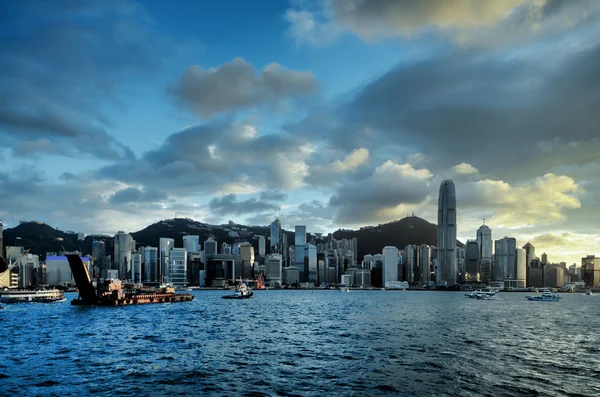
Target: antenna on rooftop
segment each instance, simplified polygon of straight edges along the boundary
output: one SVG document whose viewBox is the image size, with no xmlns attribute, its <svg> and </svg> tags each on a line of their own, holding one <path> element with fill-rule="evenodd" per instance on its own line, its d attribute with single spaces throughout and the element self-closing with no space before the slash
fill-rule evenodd
<svg viewBox="0 0 600 397">
<path fill-rule="evenodd" d="M 485 215 L 483 218 L 483 223 L 485 226 Z"/>
</svg>

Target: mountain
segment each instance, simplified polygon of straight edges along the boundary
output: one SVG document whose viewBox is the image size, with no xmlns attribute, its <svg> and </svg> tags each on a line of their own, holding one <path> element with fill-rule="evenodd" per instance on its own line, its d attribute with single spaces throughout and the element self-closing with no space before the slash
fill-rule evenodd
<svg viewBox="0 0 600 397">
<path fill-rule="evenodd" d="M 437 225 L 415 216 L 409 216 L 400 220 L 376 226 L 369 226 L 363 227 L 358 230 L 351 230 L 341 229 L 333 233 L 334 239 L 347 239 L 358 238 L 358 257 L 360 261 L 367 254 L 372 254 L 381 253 L 384 246 L 394 246 L 401 250 L 410 244 L 417 245 L 423 244 L 437 246 Z M 457 246 L 461 247 L 464 245 L 457 239 Z"/>
<path fill-rule="evenodd" d="M 137 246 L 158 246 L 160 237 L 173 238 L 177 247 L 183 247 L 183 235 L 199 235 L 201 243 L 211 236 L 220 243 L 225 242 L 232 244 L 237 241 L 249 241 L 258 252 L 257 235 L 269 236 L 269 228 L 265 226 L 245 226 L 231 223 L 227 225 L 212 225 L 185 218 L 177 218 L 160 221 L 132 234 Z M 390 223 L 364 227 L 358 230 L 341 229 L 333 233 L 335 239 L 358 239 L 358 259 L 365 255 L 380 253 L 385 246 L 397 246 L 400 250 L 410 244 L 437 245 L 437 226 L 421 218 L 412 216 Z M 106 244 L 106 254 L 111 255 L 113 248 L 113 236 L 87 235 L 83 241 L 78 241 L 76 233 L 60 231 L 40 222 L 22 222 L 19 226 L 4 231 L 4 246 L 21 246 L 44 259 L 46 252 L 70 251 L 78 250 L 85 254 L 92 254 L 92 240 L 103 240 Z M 294 243 L 294 231 L 285 231 L 290 245 Z M 463 245 L 457 240 L 458 247 Z M 236 237 L 229 235 L 237 233 Z"/>
</svg>

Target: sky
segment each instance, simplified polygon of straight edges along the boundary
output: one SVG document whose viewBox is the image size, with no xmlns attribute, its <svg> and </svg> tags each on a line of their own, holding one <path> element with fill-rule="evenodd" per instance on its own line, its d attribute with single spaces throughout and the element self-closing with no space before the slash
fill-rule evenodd
<svg viewBox="0 0 600 397">
<path fill-rule="evenodd" d="M 600 2 L 592 0 L 388 0 L 199 1 L 24 1 L 5 1 L 0 20 L 0 217 L 7 228 L 32 219 L 66 230 L 110 234 L 122 230 L 134 232 L 162 219 L 185 217 L 208 223 L 234 222 L 265 226 L 279 215 L 285 228 L 306 224 L 308 232 L 325 232 L 399 220 L 411 213 L 437 223 L 437 197 L 441 180 L 452 179 L 456 185 L 459 240 L 473 239 L 484 218 L 496 239 L 512 235 L 520 246 L 529 241 L 552 262 L 580 263 L 581 257 L 600 252 Z"/>
</svg>

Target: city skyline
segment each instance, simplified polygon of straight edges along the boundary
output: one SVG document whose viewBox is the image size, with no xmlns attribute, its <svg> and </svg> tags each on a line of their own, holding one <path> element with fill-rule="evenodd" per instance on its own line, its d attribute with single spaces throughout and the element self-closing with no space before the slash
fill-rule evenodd
<svg viewBox="0 0 600 397">
<path fill-rule="evenodd" d="M 215 224 L 231 221 L 268 226 L 278 215 L 287 231 L 304 224 L 311 233 L 387 223 L 412 213 L 436 224 L 438 188 L 442 180 L 453 179 L 456 185 L 458 240 L 474 239 L 484 217 L 496 241 L 506 236 L 516 238 L 519 248 L 528 242 L 555 259 L 578 264 L 582 256 L 599 253 L 600 177 L 597 104 L 600 80 L 595 66 L 600 58 L 600 4 L 593 2 L 514 1 L 485 3 L 477 16 L 468 2 L 456 2 L 453 13 L 444 13 L 444 1 L 407 9 L 404 2 L 366 2 L 347 8 L 340 2 L 178 4 L 124 1 L 115 3 L 10 2 L 3 13 L 0 40 L 3 70 L 0 121 L 0 216 L 7 229 L 24 220 L 37 220 L 68 230 L 114 235 L 119 230 L 139 230 L 154 222 L 179 216 Z M 231 8 L 245 18 L 231 18 Z"/>
</svg>

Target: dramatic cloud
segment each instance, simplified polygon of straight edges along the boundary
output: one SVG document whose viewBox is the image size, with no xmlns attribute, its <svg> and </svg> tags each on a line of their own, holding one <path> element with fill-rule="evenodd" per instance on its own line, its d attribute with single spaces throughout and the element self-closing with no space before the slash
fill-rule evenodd
<svg viewBox="0 0 600 397">
<path fill-rule="evenodd" d="M 40 155 L 44 154 L 87 155 L 109 160 L 129 157 L 133 154 L 109 132 L 114 126 L 109 117 L 111 106 L 121 102 L 114 85 L 127 86 L 132 75 L 151 74 L 165 57 L 165 53 L 158 55 L 157 50 L 166 50 L 162 36 L 156 33 L 143 8 L 131 2 L 72 2 L 16 2 L 4 10 L 3 25 L 13 33 L 0 37 L 1 92 L 0 97 L 0 145 L 13 147 L 16 155 Z"/>
<path fill-rule="evenodd" d="M 396 164 L 390 160 L 375 169 L 374 173 L 368 178 L 355 183 L 342 186 L 330 199 L 329 206 L 336 210 L 335 221 L 342 224 L 356 225 L 368 221 L 375 222 L 392 220 L 400 214 L 420 203 L 425 199 L 430 189 L 428 182 L 433 176 L 427 169 L 416 169 L 408 164 Z"/>
<path fill-rule="evenodd" d="M 270 202 L 264 201 L 260 201 L 255 198 L 251 198 L 243 201 L 237 201 L 236 197 L 233 193 L 219 198 L 213 198 L 209 204 L 209 209 L 214 213 L 218 215 L 236 215 L 260 212 L 278 210 L 279 206 Z"/>
<path fill-rule="evenodd" d="M 457 165 L 453 168 L 456 173 L 464 175 L 476 174 L 478 172 L 477 168 L 476 168 L 471 165 L 467 163 L 462 163 L 458 165 Z"/>
<path fill-rule="evenodd" d="M 241 108 L 249 108 L 276 102 L 283 99 L 301 97 L 315 92 L 317 88 L 317 83 L 312 73 L 289 70 L 279 64 L 273 63 L 267 66 L 257 74 L 253 66 L 240 58 L 236 58 L 231 62 L 224 64 L 217 68 L 206 70 L 197 65 L 189 67 L 184 73 L 174 90 L 174 94 L 195 113 L 203 117 L 210 117 L 217 114 Z"/>
</svg>

